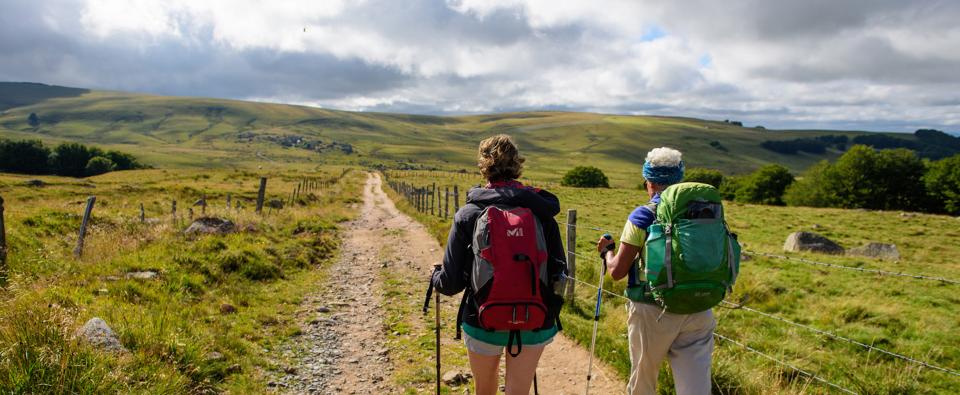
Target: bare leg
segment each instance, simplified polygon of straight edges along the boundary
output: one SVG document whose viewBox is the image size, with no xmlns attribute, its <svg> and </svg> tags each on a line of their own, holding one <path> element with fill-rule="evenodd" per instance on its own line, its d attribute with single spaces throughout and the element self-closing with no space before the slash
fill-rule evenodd
<svg viewBox="0 0 960 395">
<path fill-rule="evenodd" d="M 544 350 L 545 346 L 539 346 L 535 347 L 524 347 L 517 357 L 513 357 L 508 354 L 506 357 L 506 386 L 505 391 L 506 395 L 529 395 L 531 387 L 539 360 Z"/>
<path fill-rule="evenodd" d="M 470 364 L 475 384 L 475 391 L 477 395 L 495 395 L 499 387 L 498 383 L 500 355 L 490 356 L 468 351 Z"/>
</svg>

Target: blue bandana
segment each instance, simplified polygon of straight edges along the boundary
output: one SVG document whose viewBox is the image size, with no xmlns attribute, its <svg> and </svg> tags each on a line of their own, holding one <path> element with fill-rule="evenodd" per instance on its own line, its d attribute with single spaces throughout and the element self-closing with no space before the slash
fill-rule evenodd
<svg viewBox="0 0 960 395">
<path fill-rule="evenodd" d="M 645 162 L 643 168 L 643 177 L 648 181 L 662 185 L 670 185 L 678 183 L 682 181 L 684 176 L 684 164 L 682 160 L 677 167 L 652 167 L 649 162 Z"/>
</svg>

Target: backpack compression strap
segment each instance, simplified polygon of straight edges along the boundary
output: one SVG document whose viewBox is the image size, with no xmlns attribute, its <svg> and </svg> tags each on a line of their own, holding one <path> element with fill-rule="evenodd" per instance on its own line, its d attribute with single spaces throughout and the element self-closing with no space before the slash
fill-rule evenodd
<svg viewBox="0 0 960 395">
<path fill-rule="evenodd" d="M 518 356 L 522 350 L 522 342 L 521 338 L 520 331 L 515 330 L 509 332 L 508 338 L 508 342 L 506 348 L 507 352 L 514 358 Z M 516 346 L 516 352 L 513 351 L 514 343 Z"/>
</svg>

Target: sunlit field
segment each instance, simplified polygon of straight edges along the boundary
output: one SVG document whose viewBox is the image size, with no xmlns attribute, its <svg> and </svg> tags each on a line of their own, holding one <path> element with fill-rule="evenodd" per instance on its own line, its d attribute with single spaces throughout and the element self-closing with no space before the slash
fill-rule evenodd
<svg viewBox="0 0 960 395">
<path fill-rule="evenodd" d="M 263 392 L 269 372 L 285 366 L 287 356 L 272 352 L 281 342 L 301 331 L 292 314 L 299 302 L 323 276 L 321 268 L 337 256 L 339 223 L 353 217 L 361 182 L 355 177 L 342 177 L 343 167 L 327 167 L 294 171 L 257 173 L 237 170 L 147 170 L 116 172 L 86 179 L 0 175 L 0 194 L 5 202 L 7 241 L 9 252 L 6 286 L 0 293 L 0 350 L 0 386 L 5 392 L 94 393 L 164 393 Z M 115 331 L 128 351 L 118 355 L 98 352 L 75 338 L 73 333 L 91 317 L 101 317 Z M 190 236 L 183 233 L 193 217 L 200 217 L 204 209 L 193 204 L 205 195 L 207 202 L 206 215 L 233 220 L 238 231 L 226 235 Z M 81 258 L 72 255 L 87 195 L 97 197 Z M 260 176 L 268 177 L 266 200 L 284 201 L 284 209 L 264 207 L 262 216 L 254 212 Z M 324 188 L 305 189 L 295 201 L 290 201 L 292 189 L 305 178 L 326 183 Z M 155 279 L 130 278 L 128 272 L 155 271 Z M 173 199 L 179 204 L 176 216 L 171 213 Z M 39 180 L 43 186 L 29 186 L 29 180 Z M 144 221 L 140 219 L 140 204 L 144 204 Z"/>
</svg>

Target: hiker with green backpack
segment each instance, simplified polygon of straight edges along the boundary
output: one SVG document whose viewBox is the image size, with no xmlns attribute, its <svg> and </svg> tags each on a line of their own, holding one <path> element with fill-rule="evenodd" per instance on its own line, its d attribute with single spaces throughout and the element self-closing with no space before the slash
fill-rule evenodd
<svg viewBox="0 0 960 395">
<path fill-rule="evenodd" d="M 614 281 L 628 277 L 626 295 L 631 301 L 628 305 L 628 335 L 632 367 L 627 388 L 627 394 L 655 394 L 660 366 L 665 358 L 669 358 L 677 394 L 709 394 L 711 390 L 711 361 L 714 342 L 713 333 L 716 323 L 711 310 L 731 291 L 739 270 L 740 245 L 725 223 L 721 196 L 714 186 L 698 183 L 683 183 L 684 165 L 680 151 L 661 146 L 647 153 L 643 169 L 646 190 L 651 198 L 649 202 L 636 208 L 627 218 L 617 252 L 612 249 L 613 240 L 601 237 L 596 245 Z"/>
</svg>

